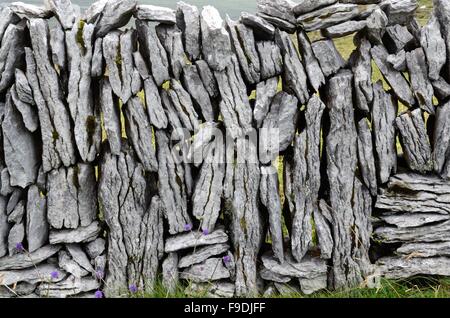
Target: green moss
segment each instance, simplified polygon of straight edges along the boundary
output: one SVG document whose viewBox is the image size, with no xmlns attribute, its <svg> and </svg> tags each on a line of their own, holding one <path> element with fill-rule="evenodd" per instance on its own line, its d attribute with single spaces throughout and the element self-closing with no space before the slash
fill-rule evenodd
<svg viewBox="0 0 450 318">
<path fill-rule="evenodd" d="M 78 27 L 78 29 L 76 35 L 76 41 L 80 48 L 81 48 L 83 56 L 85 54 L 86 54 L 87 49 L 84 41 L 83 34 L 85 23 L 83 20 L 80 20 Z"/>
</svg>

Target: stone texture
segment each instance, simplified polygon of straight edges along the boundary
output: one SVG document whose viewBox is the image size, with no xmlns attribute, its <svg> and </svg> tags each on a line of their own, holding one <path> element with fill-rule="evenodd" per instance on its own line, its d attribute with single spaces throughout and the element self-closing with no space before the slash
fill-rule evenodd
<svg viewBox="0 0 450 318">
<path fill-rule="evenodd" d="M 18 24 L 10 24 L 4 32 L 0 48 L 0 92 L 3 92 L 14 82 L 15 68 L 19 67 L 23 64 L 22 62 L 22 58 L 24 51 L 25 22 L 24 24 L 23 22 Z"/>
<path fill-rule="evenodd" d="M 253 117 L 256 123 L 256 127 L 259 128 L 261 127 L 263 121 L 267 115 L 269 111 L 272 101 L 277 92 L 278 83 L 278 79 L 276 76 L 265 81 L 258 83 L 256 87 L 256 99 L 255 104 L 253 110 Z"/>
<path fill-rule="evenodd" d="M 437 242 L 435 243 L 406 243 L 399 247 L 396 251 L 397 254 L 402 255 L 413 255 L 418 258 L 424 258 L 440 256 L 450 256 L 450 242 Z"/>
<path fill-rule="evenodd" d="M 208 245 L 212 245 L 216 244 L 225 243 L 228 241 L 228 236 L 223 229 L 219 229 L 206 235 L 200 232 L 192 231 L 188 233 L 180 234 L 174 236 L 168 237 L 165 243 L 165 252 L 168 253 L 175 252 L 184 249 L 191 248 L 199 246 Z"/>
<path fill-rule="evenodd" d="M 76 14 L 75 9 L 72 5 L 71 0 L 46 0 L 45 3 L 46 7 L 52 11 L 55 15 L 63 27 L 63 28 L 67 30 L 72 28 L 76 18 Z"/>
<path fill-rule="evenodd" d="M 444 178 L 448 179 L 450 176 L 450 172 L 449 165 L 450 163 L 447 159 L 447 155 L 448 149 L 450 145 L 450 128 L 448 124 L 450 120 L 450 103 L 448 102 L 437 108 L 434 128 L 433 141 L 433 148 L 432 157 L 434 165 L 434 171 L 440 175 Z"/>
<path fill-rule="evenodd" d="M 309 39 L 307 35 L 304 31 L 299 30 L 297 33 L 297 37 L 299 49 L 302 56 L 302 60 L 306 73 L 307 73 L 309 82 L 315 91 L 318 91 L 321 86 L 325 83 L 325 77 L 319 64 L 319 62 L 315 56 Z"/>
<path fill-rule="evenodd" d="M 205 261 L 199 264 L 193 265 L 184 270 L 180 274 L 180 278 L 184 279 L 198 283 L 214 281 L 229 278 L 230 274 L 223 264 L 222 258 L 210 258 Z"/>
<path fill-rule="evenodd" d="M 375 161 L 377 172 L 378 181 L 382 184 L 386 183 L 391 175 L 397 171 L 396 133 L 395 122 L 397 113 L 398 103 L 390 94 L 385 91 L 381 82 L 379 81 L 373 85 L 374 91 L 374 96 L 372 108 L 373 130 L 375 149 Z"/>
<path fill-rule="evenodd" d="M 37 186 L 33 185 L 28 188 L 26 210 L 26 230 L 28 246 L 28 250 L 30 253 L 35 251 L 43 246 L 47 242 L 48 236 L 47 209 L 47 201 L 45 197 L 41 196 L 40 192 Z"/>
<path fill-rule="evenodd" d="M 55 283 L 49 283 L 45 282 L 39 285 L 37 289 L 37 294 L 41 297 L 48 297 L 63 298 L 76 295 L 85 292 L 97 290 L 100 286 L 100 282 L 94 278 L 88 277 L 78 278 L 71 275 L 66 279 L 62 281 Z"/>
<path fill-rule="evenodd" d="M 190 60 L 194 61 L 199 59 L 201 54 L 201 45 L 200 22 L 200 14 L 197 7 L 186 3 L 182 1 L 177 3 L 176 18 L 177 26 L 182 30 L 183 34 L 183 41 L 185 50 Z"/>
<path fill-rule="evenodd" d="M 296 22 L 294 14 L 293 9 L 296 4 L 294 1 L 288 0 L 278 0 L 274 1 L 270 0 L 257 0 L 257 15 L 263 18 L 268 21 L 275 26 L 292 34 L 295 30 L 295 24 Z"/>
<path fill-rule="evenodd" d="M 98 13 L 98 20 L 96 21 L 95 32 L 96 37 L 104 37 L 110 31 L 121 27 L 126 25 L 130 19 L 137 4 L 136 0 L 111 0 L 113 1 L 108 1 L 103 5 L 99 4 L 97 8 L 91 8 Z"/>
<path fill-rule="evenodd" d="M 212 256 L 220 255 L 228 251 L 229 247 L 228 243 L 220 243 L 202 247 L 196 249 L 191 253 L 184 256 L 179 260 L 178 267 L 180 268 L 184 268 L 188 267 L 192 265 L 201 263 L 206 260 Z"/>
<path fill-rule="evenodd" d="M 396 118 L 396 125 L 399 131 L 400 139 L 404 153 L 405 158 L 408 165 L 411 170 L 423 173 L 430 172 L 433 168 L 433 164 L 431 156 L 431 148 L 427 133 L 422 111 L 419 109 L 415 109 L 414 111 L 408 112 L 401 115 Z"/>
<path fill-rule="evenodd" d="M 441 71 L 446 61 L 446 44 L 442 36 L 439 22 L 435 15 L 433 15 L 428 22 L 421 30 L 421 34 L 420 43 L 425 53 L 427 59 L 428 71 L 429 69 L 428 77 L 432 80 L 438 80 Z"/>
<path fill-rule="evenodd" d="M 358 135 L 358 140 L 357 144 L 358 150 L 358 157 L 359 167 L 361 172 L 362 180 L 367 188 L 369 189 L 372 196 L 377 196 L 377 179 L 374 156 L 374 151 L 372 139 L 372 132 L 369 126 L 369 122 L 365 117 L 359 121 L 357 125 Z"/>
<path fill-rule="evenodd" d="M 255 34 L 263 38 L 269 39 L 273 38 L 273 37 L 275 33 L 275 27 L 264 19 L 256 15 L 246 12 L 242 12 L 240 18 L 240 22 L 254 29 Z"/>
<path fill-rule="evenodd" d="M 426 258 L 415 258 L 393 257 L 383 257 L 377 261 L 377 265 L 384 277 L 391 279 L 400 279 L 410 277 L 416 275 L 435 275 L 448 276 L 449 274 L 450 258 L 446 257 Z"/>
<path fill-rule="evenodd" d="M 369 107 L 373 100 L 372 71 L 372 67 L 370 55 L 371 44 L 366 38 L 362 38 L 356 50 L 352 54 L 350 58 L 350 63 L 352 71 L 354 75 L 354 85 L 356 101 L 356 106 L 361 110 L 365 112 L 369 112 Z"/>
<path fill-rule="evenodd" d="M 293 11 L 295 15 L 300 15 L 302 14 L 311 12 L 325 6 L 331 5 L 337 2 L 337 0 L 299 0 L 295 7 L 294 5 Z M 345 1 L 341 1 L 339 2 L 343 2 Z"/>
<path fill-rule="evenodd" d="M 146 20 L 170 24 L 176 24 L 176 18 L 175 11 L 169 8 L 152 5 L 148 5 L 138 4 L 134 13 L 135 18 L 141 20 Z"/>
<path fill-rule="evenodd" d="M 345 61 L 337 50 L 335 46 L 333 41 L 328 39 L 320 40 L 312 43 L 312 47 L 314 54 L 319 62 L 323 73 L 327 77 L 328 77 L 334 74 L 344 67 Z"/>
<path fill-rule="evenodd" d="M 180 80 L 181 74 L 184 66 L 187 65 L 187 61 L 183 46 L 182 33 L 180 29 L 176 25 L 171 26 L 165 25 L 158 25 L 156 29 L 159 38 L 161 42 L 167 53 L 169 61 L 171 72 L 171 76 L 177 80 Z"/>
<path fill-rule="evenodd" d="M 337 38 L 346 36 L 357 32 L 363 29 L 367 26 L 367 22 L 364 20 L 358 21 L 350 20 L 327 28 L 322 30 L 323 35 L 330 38 Z"/>
<path fill-rule="evenodd" d="M 441 28 L 442 38 L 444 39 L 446 47 L 448 52 L 450 51 L 450 25 L 449 27 L 450 19 L 450 8 L 445 1 L 441 0 L 433 0 L 434 11 L 439 22 Z M 450 59 L 450 55 L 448 54 L 446 56 L 446 61 L 445 71 L 447 74 L 445 79 L 449 82 L 450 80 L 450 65 L 449 63 Z"/>
<path fill-rule="evenodd" d="M 101 80 L 100 85 L 100 105 L 103 117 L 104 129 L 105 129 L 108 145 L 109 143 L 110 151 L 114 154 L 119 155 L 121 147 L 122 131 L 120 117 L 120 110 L 118 97 L 113 93 L 108 77 L 107 79 L 106 77 Z"/>
<path fill-rule="evenodd" d="M 16 270 L 28 268 L 33 267 L 39 264 L 55 254 L 61 249 L 61 245 L 47 245 L 29 253 L 28 255 L 25 253 L 16 254 L 8 257 L 0 258 L 0 271 L 11 270 Z"/>
<path fill-rule="evenodd" d="M 10 90 L 12 101 L 16 109 L 20 112 L 25 128 L 31 132 L 35 132 L 39 126 L 39 122 L 37 112 L 33 105 L 22 101 L 18 95 L 16 86 L 14 84 Z"/>
<path fill-rule="evenodd" d="M 257 44 L 257 50 L 259 55 L 261 67 L 261 80 L 265 80 L 279 75 L 282 73 L 283 67 L 283 60 L 280 49 L 273 41 L 257 41 L 256 46 Z"/>
<path fill-rule="evenodd" d="M 98 221 L 93 221 L 90 225 L 86 226 L 81 226 L 75 229 L 71 230 L 67 229 L 59 230 L 50 230 L 49 239 L 50 244 L 71 243 L 84 243 L 89 242 L 93 240 L 97 237 L 101 230 L 100 225 Z"/>
<path fill-rule="evenodd" d="M 162 264 L 162 284 L 169 293 L 173 293 L 176 289 L 179 282 L 178 259 L 178 253 L 170 253 L 165 259 Z"/>
</svg>

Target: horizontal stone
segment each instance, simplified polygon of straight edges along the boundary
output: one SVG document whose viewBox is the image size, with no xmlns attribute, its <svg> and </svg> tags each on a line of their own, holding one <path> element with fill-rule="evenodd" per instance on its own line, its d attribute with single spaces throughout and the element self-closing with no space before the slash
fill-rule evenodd
<svg viewBox="0 0 450 318">
<path fill-rule="evenodd" d="M 289 33 L 294 33 L 296 30 L 296 25 L 283 19 L 273 16 L 261 12 L 257 12 L 257 16 L 264 19 L 265 20 L 281 30 L 285 31 Z"/>
<path fill-rule="evenodd" d="M 185 249 L 189 248 L 193 248 L 198 246 L 209 245 L 224 243 L 228 242 L 228 235 L 221 229 L 219 229 L 206 235 L 201 232 L 192 231 L 188 233 L 181 234 L 167 238 L 165 245 L 165 252 L 167 253 L 174 252 Z"/>
<path fill-rule="evenodd" d="M 96 37 L 103 37 L 110 31 L 121 27 L 126 25 L 129 21 L 135 9 L 137 2 L 136 0 L 114 0 L 110 1 L 107 1 L 103 7 L 99 6 L 97 10 L 100 12 L 98 20 L 96 21 L 95 32 Z"/>
<path fill-rule="evenodd" d="M 66 275 L 64 271 L 59 268 L 56 264 L 39 264 L 29 268 L 18 270 L 14 270 L 0 271 L 0 277 L 2 280 L 2 285 L 13 285 L 20 282 L 26 282 L 32 284 L 43 282 L 47 282 L 50 280 L 56 282 L 64 279 Z M 53 278 L 51 275 L 52 272 L 59 272 L 58 278 Z"/>
<path fill-rule="evenodd" d="M 440 256 L 450 256 L 450 242 L 446 242 L 424 243 L 406 243 L 401 246 L 396 250 L 396 254 L 414 257 L 415 258 L 426 258 Z"/>
<path fill-rule="evenodd" d="M 347 4 L 338 3 L 301 15 L 297 19 L 297 24 L 303 27 L 306 32 L 309 32 L 330 27 L 350 20 L 364 18 L 370 15 L 379 6 L 371 4 L 367 5 Z"/>
<path fill-rule="evenodd" d="M 389 227 L 379 227 L 375 229 L 373 234 L 374 238 L 385 243 L 417 242 L 427 242 L 450 241 L 450 221 L 446 221 L 438 223 L 426 225 L 418 227 L 405 228 Z"/>
<path fill-rule="evenodd" d="M 192 297 L 198 297 L 219 298 L 233 298 L 235 291 L 235 287 L 234 283 L 226 282 L 219 282 L 215 282 L 201 283 L 191 282 L 185 290 L 187 295 L 192 295 Z"/>
<path fill-rule="evenodd" d="M 367 22 L 364 20 L 358 21 L 350 20 L 324 29 L 322 30 L 322 34 L 327 37 L 332 38 L 337 38 L 346 36 L 357 32 L 363 29 L 367 26 Z"/>
<path fill-rule="evenodd" d="M 64 29 L 71 29 L 75 21 L 77 13 L 75 8 L 72 4 L 70 0 L 46 0 L 45 3 L 46 7 L 52 11 L 60 22 Z"/>
<path fill-rule="evenodd" d="M 292 277 L 288 276 L 281 275 L 270 270 L 264 267 L 259 271 L 260 278 L 261 277 L 263 280 L 268 281 L 269 281 L 281 283 L 287 283 L 291 281 Z"/>
<path fill-rule="evenodd" d="M 69 276 L 68 278 L 62 281 L 55 283 L 48 283 L 46 282 L 39 285 L 37 289 L 37 294 L 42 297 L 48 297 L 63 298 L 76 295 L 80 293 L 97 290 L 100 287 L 101 283 L 100 281 L 94 278 L 90 277 L 77 278 L 73 276 Z"/>
<path fill-rule="evenodd" d="M 66 244 L 66 248 L 73 260 L 85 270 L 89 272 L 94 272 L 94 270 L 92 266 L 88 257 L 79 244 Z M 94 240 L 94 242 L 90 242 L 88 245 L 95 242 Z M 90 257 L 93 259 L 98 256 L 94 256 L 96 257 Z M 102 239 L 100 238 L 95 241 Z"/>
<path fill-rule="evenodd" d="M 268 37 L 270 40 L 275 34 L 275 27 L 264 19 L 256 15 L 246 12 L 242 12 L 240 18 L 240 22 L 252 28 L 256 34 L 263 37 Z"/>
<path fill-rule="evenodd" d="M 385 214 L 378 217 L 388 224 L 396 226 L 400 228 L 406 228 L 422 226 L 427 224 L 449 220 L 450 219 L 450 215 L 441 214 L 425 213 L 407 213 L 403 214 Z"/>
<path fill-rule="evenodd" d="M 382 189 L 381 193 L 378 197 L 375 206 L 376 208 L 392 212 L 428 213 L 450 214 L 450 187 L 448 182 L 436 176 L 428 176 L 412 173 L 402 173 L 393 176 L 390 178 L 386 189 Z"/>
<path fill-rule="evenodd" d="M 378 268 L 382 276 L 389 279 L 401 279 L 411 277 L 417 275 L 429 275 L 450 276 L 450 258 L 446 257 L 420 258 L 390 257 L 383 257 L 376 262 Z"/>
<path fill-rule="evenodd" d="M 98 221 L 93 221 L 90 225 L 77 228 L 73 230 L 50 230 L 49 239 L 50 244 L 69 243 L 84 243 L 92 241 L 97 237 L 101 230 L 100 225 Z"/>
<path fill-rule="evenodd" d="M 296 2 L 299 2 L 294 6 L 293 11 L 295 15 L 301 15 L 316 10 L 325 6 L 331 5 L 337 2 L 339 0 L 301 0 Z M 343 2 L 345 1 L 340 1 L 338 2 Z"/>
<path fill-rule="evenodd" d="M 319 258 L 307 255 L 299 262 L 297 262 L 288 254 L 285 255 L 285 262 L 281 265 L 272 255 L 265 253 L 261 259 L 264 267 L 275 273 L 279 275 L 301 278 L 311 278 L 319 276 L 327 272 L 326 261 Z"/>
<path fill-rule="evenodd" d="M 414 16 L 416 10 L 418 6 L 418 2 L 415 0 L 384 0 L 380 5 L 385 11 L 389 19 L 389 24 L 392 25 L 399 24 L 404 25 L 411 21 Z"/>
<path fill-rule="evenodd" d="M 162 23 L 175 24 L 176 20 L 175 10 L 169 8 L 152 5 L 137 5 L 134 14 L 135 18 L 142 20 L 146 20 L 158 22 Z"/>
<path fill-rule="evenodd" d="M 9 6 L 10 9 L 16 14 L 22 17 L 25 17 L 29 19 L 37 18 L 41 18 L 45 19 L 49 18 L 53 16 L 53 12 L 49 9 L 42 7 L 30 4 L 28 4 L 21 2 L 12 2 Z"/>
<path fill-rule="evenodd" d="M 257 12 L 265 14 L 265 15 L 281 19 L 293 24 L 295 24 L 295 16 L 293 10 L 296 5 L 295 1 L 287 0 L 257 0 Z"/>
<path fill-rule="evenodd" d="M 1 43 L 4 33 L 7 28 L 10 24 L 14 24 L 18 22 L 20 19 L 7 5 L 6 7 L 0 8 L 0 43 Z"/>
<path fill-rule="evenodd" d="M 9 270 L 13 270 L 22 269 L 34 266 L 42 262 L 57 253 L 61 249 L 61 245 L 47 245 L 29 253 L 24 253 L 16 254 L 12 256 L 0 258 L 0 271 Z"/>
<path fill-rule="evenodd" d="M 310 295 L 316 292 L 327 288 L 327 283 L 328 277 L 326 273 L 323 274 L 313 278 L 299 278 L 300 290 L 306 295 Z"/>
<path fill-rule="evenodd" d="M 193 265 L 180 273 L 180 278 L 199 283 L 204 282 L 216 281 L 217 280 L 226 279 L 230 277 L 230 272 L 226 268 L 223 263 L 222 258 L 210 258 L 205 261 L 199 264 Z"/>
<path fill-rule="evenodd" d="M 26 282 L 22 282 L 16 284 L 11 287 L 6 288 L 8 287 L 2 286 L 0 288 L 0 298 L 4 298 L 19 297 L 23 298 L 27 297 L 33 293 L 37 286 L 37 284 L 31 284 Z"/>
<path fill-rule="evenodd" d="M 229 245 L 225 243 L 216 244 L 203 247 L 196 249 L 191 253 L 180 258 L 178 265 L 179 268 L 183 268 L 188 267 L 192 265 L 200 263 L 204 261 L 212 256 L 214 256 L 225 253 L 229 249 Z"/>
</svg>

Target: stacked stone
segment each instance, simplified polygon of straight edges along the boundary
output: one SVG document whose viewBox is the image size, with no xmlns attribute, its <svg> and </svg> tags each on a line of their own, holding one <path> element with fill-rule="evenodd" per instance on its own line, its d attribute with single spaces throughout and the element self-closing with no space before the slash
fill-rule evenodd
<svg viewBox="0 0 450 318">
<path fill-rule="evenodd" d="M 417 274 L 448 274 L 447 150 L 450 138 L 447 125 L 450 89 L 448 44 L 450 9 L 444 0 L 436 0 L 434 15 L 423 29 L 414 18 L 416 0 L 297 0 L 258 0 L 257 14 L 243 13 L 238 21 L 222 17 L 213 6 L 200 9 L 180 1 L 175 9 L 138 4 L 136 0 L 100 0 L 81 13 L 67 0 L 51 0 L 41 7 L 16 2 L 0 9 L 0 108 L 1 112 L 0 279 L 2 295 L 80 297 L 101 289 L 109 298 L 128 294 L 128 289 L 152 292 L 159 278 L 169 292 L 187 285 L 186 293 L 203 293 L 214 298 L 292 292 L 312 293 L 324 288 L 347 288 L 361 284 L 378 269 L 387 277 L 405 277 Z M 336 49 L 332 38 L 354 34 L 356 48 L 347 62 Z M 370 259 L 372 219 L 376 217 L 375 243 L 396 250 L 397 256 Z M 372 83 L 373 61 L 390 87 L 387 91 L 382 82 Z M 283 182 L 279 181 L 276 161 L 283 165 Z M 311 42 L 311 32 L 320 31 L 321 39 Z M 398 115 L 398 102 L 410 109 Z M 402 152 L 395 145 L 400 136 Z"/>
</svg>

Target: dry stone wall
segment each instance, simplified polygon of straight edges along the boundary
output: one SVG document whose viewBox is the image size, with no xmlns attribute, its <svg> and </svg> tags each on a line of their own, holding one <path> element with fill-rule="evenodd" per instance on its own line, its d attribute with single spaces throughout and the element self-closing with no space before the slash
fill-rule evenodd
<svg viewBox="0 0 450 318">
<path fill-rule="evenodd" d="M 135 0 L 99 0 L 82 13 L 68 0 L 47 0 L 42 7 L 16 2 L 0 8 L 0 296 L 55 297 L 115 297 L 138 291 L 151 292 L 160 281 L 169 292 L 184 285 L 187 293 L 205 292 L 207 296 L 221 297 L 267 295 L 295 290 L 307 294 L 324 289 L 348 288 L 371 283 L 376 277 L 402 278 L 419 275 L 450 275 L 450 2 L 435 0 L 431 18 L 423 28 L 415 18 L 416 0 L 259 0 L 256 14 L 243 12 L 238 21 L 222 16 L 212 5 L 199 8 L 180 1 L 175 9 L 140 4 Z M 353 34 L 355 49 L 348 60 L 342 57 L 332 39 Z M 373 82 L 373 73 L 380 71 L 384 81 Z"/>
</svg>

